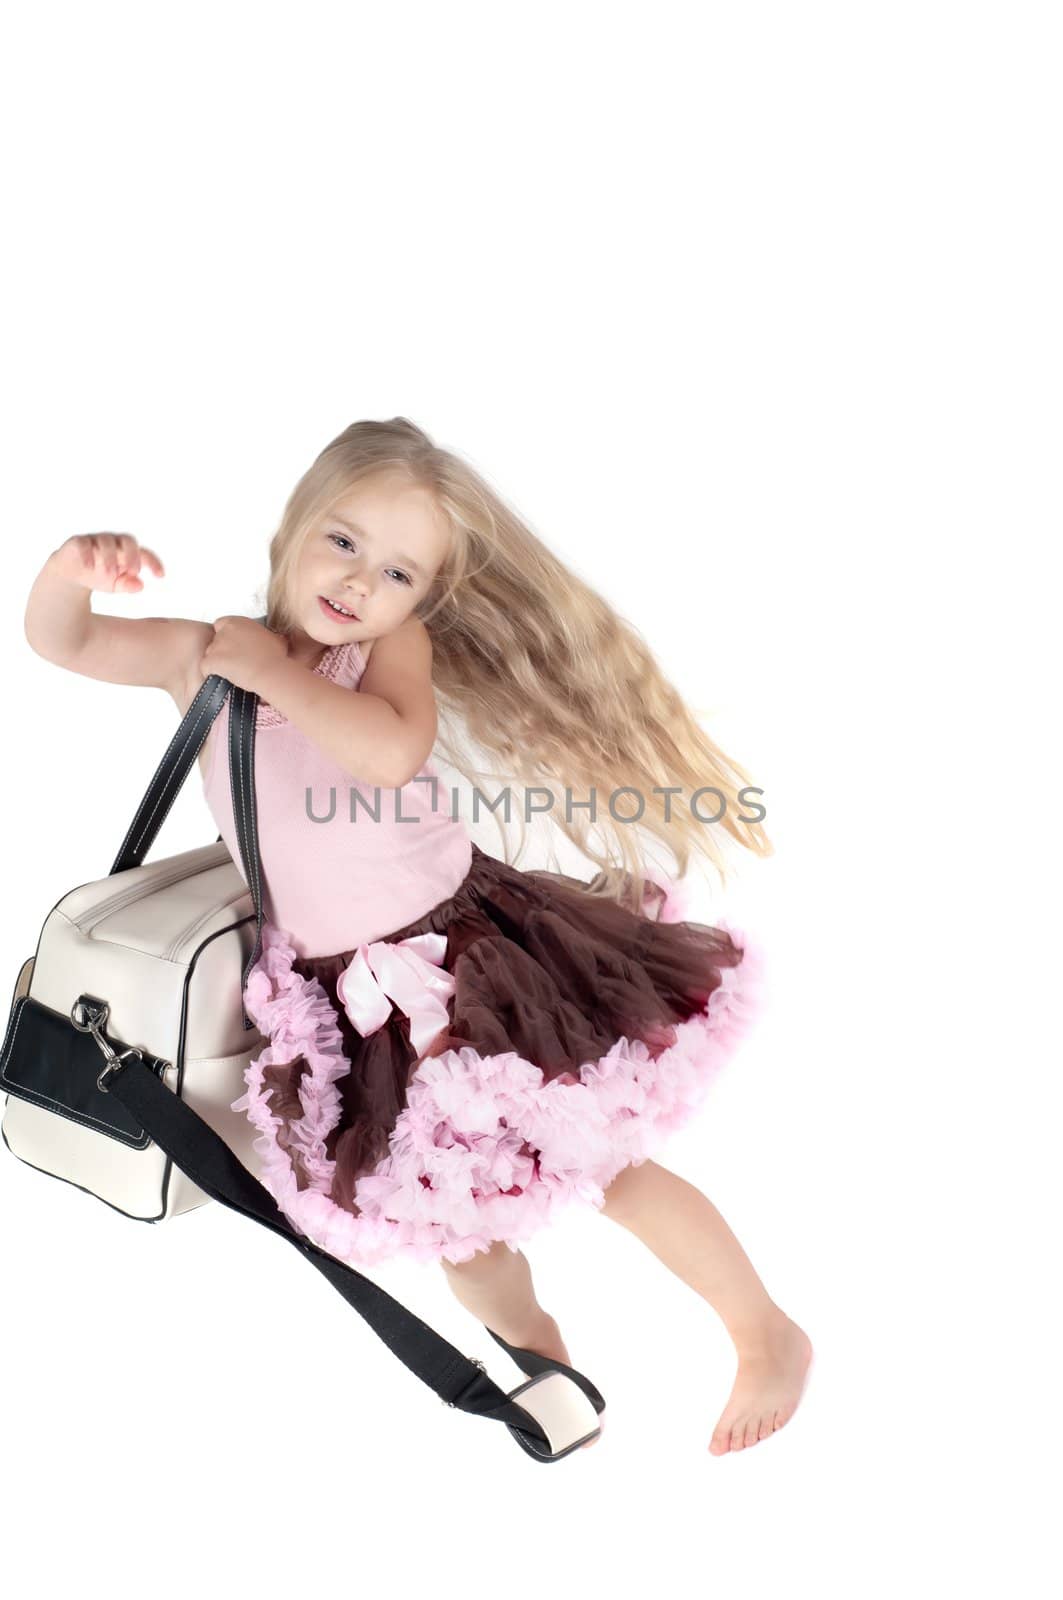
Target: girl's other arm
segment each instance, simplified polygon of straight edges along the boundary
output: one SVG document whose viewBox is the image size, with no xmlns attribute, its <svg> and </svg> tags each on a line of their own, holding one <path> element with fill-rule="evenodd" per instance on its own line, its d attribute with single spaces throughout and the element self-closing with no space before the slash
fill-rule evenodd
<svg viewBox="0 0 1063 1600">
<path fill-rule="evenodd" d="M 355 777 L 368 784 L 386 788 L 405 786 L 420 770 L 433 748 L 438 725 L 431 674 L 432 648 L 430 635 L 419 617 L 410 616 L 391 633 L 375 639 L 356 694 L 288 659 L 281 659 L 260 675 L 254 690 Z"/>
<path fill-rule="evenodd" d="M 378 697 L 391 707 L 398 719 L 398 733 L 394 748 L 395 782 L 400 787 L 411 781 L 431 755 L 437 734 L 438 718 L 432 682 L 432 640 L 420 616 L 412 615 L 392 633 L 376 639 L 359 685 L 359 694 Z"/>
<path fill-rule="evenodd" d="M 92 613 L 91 592 L 131 593 L 144 589 L 139 569 L 145 564 L 159 578 L 165 574 L 159 557 L 128 535 L 101 534 L 73 536 L 49 556 L 31 589 L 24 620 L 25 637 L 33 650 L 45 659 L 78 674 L 113 683 L 159 687 L 177 695 L 213 634 L 210 624 L 182 618 L 126 618 Z"/>
</svg>

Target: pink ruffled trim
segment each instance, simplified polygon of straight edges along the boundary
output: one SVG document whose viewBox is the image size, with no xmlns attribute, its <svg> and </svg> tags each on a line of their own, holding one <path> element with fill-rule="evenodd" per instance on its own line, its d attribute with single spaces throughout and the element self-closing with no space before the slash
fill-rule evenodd
<svg viewBox="0 0 1063 1600">
<path fill-rule="evenodd" d="M 689 886 L 681 880 L 673 880 L 659 870 L 655 879 L 648 875 L 643 892 L 642 915 L 662 923 L 676 923 L 687 920 L 691 902 Z"/>
<path fill-rule="evenodd" d="M 349 1072 L 351 1066 L 342 1049 L 342 1035 L 326 993 L 317 978 L 308 980 L 292 970 L 295 951 L 286 934 L 267 923 L 263 925 L 261 954 L 245 985 L 244 996 L 248 1016 L 270 1041 L 244 1071 L 249 1092 L 231 1104 L 233 1110 L 245 1110 L 265 1137 L 254 1142 L 253 1148 L 268 1160 L 270 1173 L 285 1171 L 294 1179 L 289 1158 L 277 1145 L 276 1131 L 281 1121 L 270 1114 L 266 1101 L 271 1090 L 263 1091 L 263 1071 L 267 1066 L 288 1064 L 303 1054 L 309 1064 L 298 1089 L 304 1116 L 289 1125 L 289 1141 L 299 1154 L 312 1188 L 327 1194 L 332 1185 L 335 1164 L 325 1155 L 325 1138 L 340 1119 L 341 1098 L 335 1082 Z"/>
<path fill-rule="evenodd" d="M 696 1113 L 718 1072 L 757 1023 L 764 1007 L 764 957 L 743 932 L 721 920 L 716 923 L 744 951 L 741 964 L 721 969 L 721 980 L 704 1011 L 674 1026 L 675 1041 L 653 1060 L 645 1043 L 621 1037 L 600 1060 L 582 1064 L 578 1083 L 568 1075 L 545 1083 L 540 1068 L 511 1052 L 484 1057 L 468 1046 L 423 1060 L 414 1072 L 383 1161 L 354 1184 L 358 1217 L 328 1199 L 333 1165 L 324 1155 L 323 1140 L 338 1121 L 340 1101 L 334 1081 L 349 1069 L 331 1008 L 318 979 L 305 980 L 290 969 L 294 953 L 285 933 L 265 925 L 262 954 L 244 991 L 249 1015 L 271 1041 L 244 1073 L 249 1092 L 234 1103 L 261 1130 L 253 1148 L 264 1158 L 260 1177 L 292 1224 L 335 1257 L 361 1268 L 397 1255 L 422 1261 L 464 1261 L 501 1239 L 516 1248 L 576 1200 L 601 1207 L 608 1184 L 625 1166 L 641 1164 Z M 311 1064 L 299 1088 L 305 1116 L 290 1127 L 289 1138 L 314 1176 L 310 1187 L 298 1190 L 290 1159 L 280 1146 L 262 1080 L 262 1065 L 291 1061 L 300 1052 Z"/>
</svg>

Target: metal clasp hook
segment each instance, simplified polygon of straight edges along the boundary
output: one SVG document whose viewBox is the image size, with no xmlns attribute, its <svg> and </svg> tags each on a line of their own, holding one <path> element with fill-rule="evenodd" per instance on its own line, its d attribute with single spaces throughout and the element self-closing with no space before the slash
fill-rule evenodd
<svg viewBox="0 0 1063 1600">
<path fill-rule="evenodd" d="M 135 1047 L 129 1047 L 120 1053 L 115 1052 L 101 1031 L 110 1010 L 107 1002 L 90 995 L 81 995 L 71 1009 L 70 1019 L 77 1030 L 92 1034 L 106 1059 L 106 1063 L 97 1078 L 97 1086 L 103 1092 L 108 1092 L 107 1077 L 112 1077 L 120 1070 L 123 1062 L 128 1056 L 137 1056 L 143 1059 L 141 1051 Z"/>
</svg>

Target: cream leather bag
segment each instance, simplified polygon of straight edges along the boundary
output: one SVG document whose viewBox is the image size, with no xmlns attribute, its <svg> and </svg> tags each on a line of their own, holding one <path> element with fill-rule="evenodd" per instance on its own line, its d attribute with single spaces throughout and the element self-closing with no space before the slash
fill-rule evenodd
<svg viewBox="0 0 1063 1600">
<path fill-rule="evenodd" d="M 131 1218 L 157 1223 L 215 1199 L 283 1236 L 312 1262 L 412 1371 L 451 1406 L 504 1422 L 524 1451 L 538 1461 L 557 1461 L 596 1436 L 604 1399 L 588 1378 L 567 1365 L 515 1347 L 487 1329 L 529 1379 L 507 1394 L 491 1380 L 481 1360 L 466 1357 L 375 1284 L 295 1230 L 258 1179 L 251 1123 L 230 1106 L 244 1092 L 243 1069 L 264 1042 L 243 1008 L 244 985 L 260 949 L 263 911 L 254 796 L 255 695 L 216 675 L 205 679 L 153 776 L 108 876 L 84 884 L 61 897 L 46 917 L 35 952 L 20 969 L 0 1058 L 0 1087 L 8 1096 L 1 1126 L 5 1144 L 22 1162 L 90 1193 Z M 221 841 L 147 864 L 143 861 L 227 697 L 230 776 L 243 875 Z"/>
<path fill-rule="evenodd" d="M 203 1204 L 210 1199 L 95 1081 L 105 1061 L 91 1034 L 75 1029 L 75 1008 L 81 995 L 107 1000 L 106 1030 L 114 1032 L 116 1051 L 132 1040 L 147 1047 L 152 1070 L 224 1139 L 253 1173 L 258 1173 L 249 1120 L 229 1107 L 244 1092 L 243 1071 L 263 1041 L 256 1030 L 249 1036 L 241 1026 L 240 975 L 254 936 L 255 911 L 248 890 L 223 842 L 147 864 L 128 867 L 68 892 L 48 914 L 36 950 L 20 970 L 0 1066 L 0 1083 L 8 1098 L 1 1125 L 6 1146 L 22 1161 L 85 1189 L 132 1218 L 158 1222 Z"/>
</svg>

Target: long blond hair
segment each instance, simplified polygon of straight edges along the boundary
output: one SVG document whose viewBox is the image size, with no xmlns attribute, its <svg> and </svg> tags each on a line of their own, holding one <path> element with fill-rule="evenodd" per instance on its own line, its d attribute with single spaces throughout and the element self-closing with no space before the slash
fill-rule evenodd
<svg viewBox="0 0 1063 1600">
<path fill-rule="evenodd" d="M 448 552 L 427 596 L 417 607 L 433 644 L 433 679 L 438 711 L 437 752 L 472 784 L 483 777 L 547 789 L 555 804 L 548 814 L 557 828 L 601 869 L 589 886 L 596 893 L 640 905 L 647 873 L 649 836 L 662 842 L 675 860 L 663 869 L 681 879 L 696 852 L 727 881 L 727 863 L 716 829 L 761 857 L 774 852 L 760 820 L 742 815 L 740 806 L 764 814 L 749 774 L 711 740 L 660 668 L 639 633 L 546 546 L 474 470 L 406 418 L 356 421 L 325 447 L 295 486 L 271 543 L 266 626 L 285 633 L 296 624 L 289 600 L 292 575 L 305 538 L 357 482 L 399 473 L 430 492 L 452 531 Z M 507 863 L 516 865 L 526 840 L 513 855 L 495 810 Z M 643 807 L 636 820 L 625 820 L 630 792 Z M 714 823 L 704 813 L 723 806 L 722 816 Z M 496 758 L 502 771 L 477 764 Z M 693 795 L 716 790 L 708 802 Z"/>
</svg>

